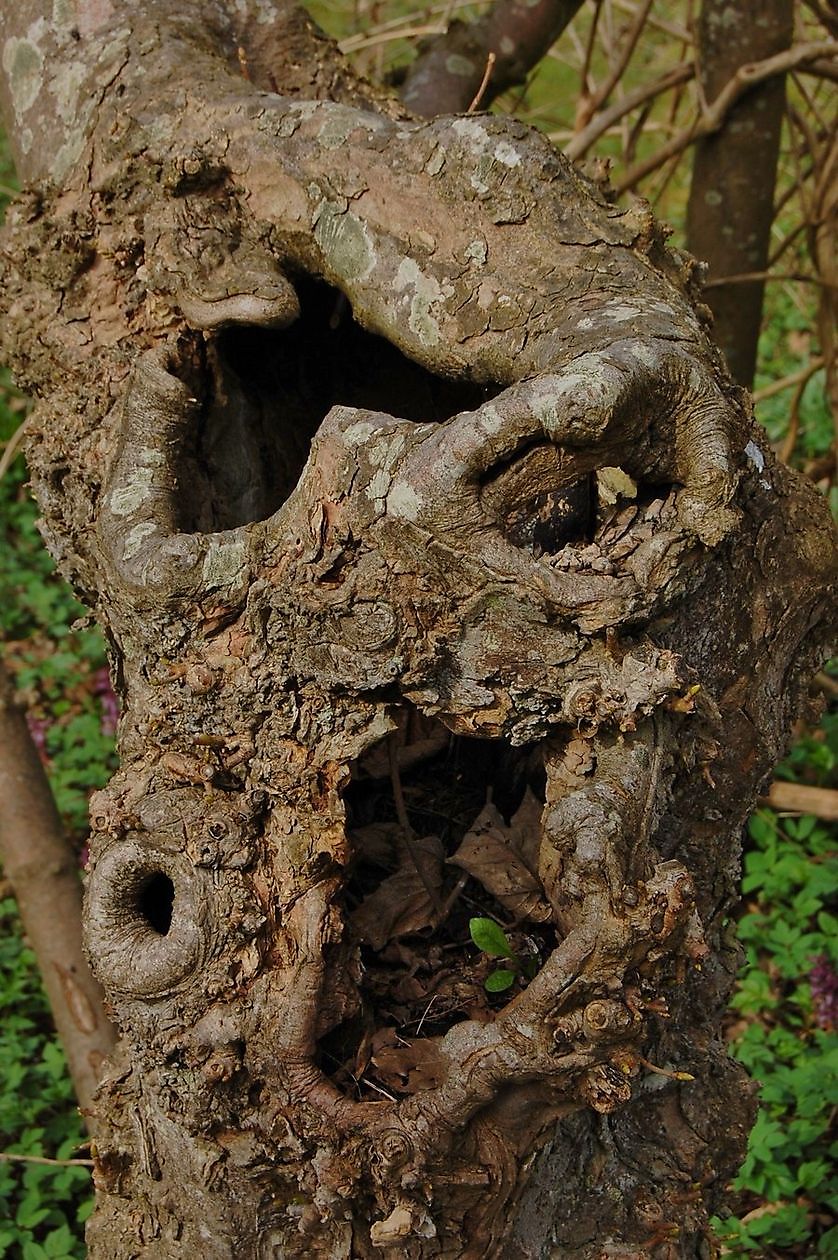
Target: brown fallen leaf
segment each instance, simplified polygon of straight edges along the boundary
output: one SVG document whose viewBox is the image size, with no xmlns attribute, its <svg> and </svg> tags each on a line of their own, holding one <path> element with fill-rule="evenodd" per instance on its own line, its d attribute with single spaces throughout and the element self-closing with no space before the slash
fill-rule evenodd
<svg viewBox="0 0 838 1260">
<path fill-rule="evenodd" d="M 412 847 L 416 859 L 415 863 L 405 844 L 400 847 L 400 866 L 396 873 L 382 881 L 378 888 L 365 897 L 349 920 L 360 939 L 380 951 L 392 939 L 420 931 L 434 923 L 438 911 L 430 894 L 435 892 L 438 902 L 441 893 L 444 855 L 442 843 L 436 835 L 413 838 Z"/>
<path fill-rule="evenodd" d="M 393 870 L 398 864 L 398 855 L 402 832 L 400 825 L 394 822 L 379 822 L 352 829 L 347 834 L 357 856 L 363 860 Z"/>
<path fill-rule="evenodd" d="M 508 825 L 497 808 L 489 801 L 482 811 L 449 862 L 467 871 L 516 918 L 544 922 L 551 918 L 551 909 L 543 894 L 542 886 L 537 875 L 542 806 L 528 788 L 521 805 Z"/>
<path fill-rule="evenodd" d="M 394 1030 L 381 1030 L 383 1035 L 376 1035 L 371 1059 L 376 1079 L 387 1088 L 398 1093 L 413 1093 L 438 1086 L 444 1080 L 446 1061 L 439 1052 L 437 1039 L 432 1038 L 409 1041 L 398 1036 Z"/>
</svg>

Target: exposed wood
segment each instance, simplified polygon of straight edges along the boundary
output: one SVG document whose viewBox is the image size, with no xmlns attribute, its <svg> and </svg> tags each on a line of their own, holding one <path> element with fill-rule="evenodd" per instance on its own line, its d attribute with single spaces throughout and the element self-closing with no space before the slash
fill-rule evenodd
<svg viewBox="0 0 838 1260">
<path fill-rule="evenodd" d="M 792 812 L 813 815 L 825 821 L 838 821 L 838 791 L 832 789 L 820 788 L 778 780 L 772 783 L 768 796 L 764 799 L 768 805 L 781 812 Z"/>
</svg>

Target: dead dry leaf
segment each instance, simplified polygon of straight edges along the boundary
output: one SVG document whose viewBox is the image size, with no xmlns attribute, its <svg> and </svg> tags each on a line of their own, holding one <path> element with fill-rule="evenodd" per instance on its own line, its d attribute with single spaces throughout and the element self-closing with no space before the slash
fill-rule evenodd
<svg viewBox="0 0 838 1260">
<path fill-rule="evenodd" d="M 402 831 L 399 823 L 389 822 L 379 822 L 352 829 L 347 834 L 357 856 L 363 860 L 391 870 L 398 865 L 398 854 Z"/>
<path fill-rule="evenodd" d="M 467 871 L 516 918 L 544 922 L 551 918 L 551 909 L 543 894 L 543 889 L 537 874 L 542 806 L 528 788 L 521 805 L 508 825 L 499 811 L 491 802 L 485 806 L 449 862 Z"/>
<path fill-rule="evenodd" d="M 421 868 L 421 874 L 404 845 L 400 852 L 400 867 L 396 873 L 382 881 L 378 888 L 366 897 L 351 917 L 351 923 L 358 936 L 376 950 L 381 950 L 394 938 L 417 932 L 432 925 L 435 919 L 436 908 L 428 891 L 428 885 L 439 897 L 442 887 L 443 847 L 439 838 L 432 835 L 413 840 L 413 848 Z"/>
<path fill-rule="evenodd" d="M 388 1036 L 377 1037 L 371 1058 L 376 1077 L 382 1085 L 396 1093 L 413 1093 L 438 1086 L 444 1079 L 446 1061 L 440 1053 L 436 1039 L 420 1039 L 409 1041 L 399 1037 L 393 1029 Z"/>
</svg>

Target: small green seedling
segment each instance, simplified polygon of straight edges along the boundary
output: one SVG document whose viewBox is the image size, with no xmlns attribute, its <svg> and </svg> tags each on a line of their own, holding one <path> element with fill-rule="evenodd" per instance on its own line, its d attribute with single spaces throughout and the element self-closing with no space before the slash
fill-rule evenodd
<svg viewBox="0 0 838 1260">
<path fill-rule="evenodd" d="M 493 970 L 485 980 L 484 987 L 488 993 L 501 993 L 510 988 L 519 974 L 523 974 L 527 979 L 531 979 L 536 967 L 534 959 L 520 959 L 513 949 L 509 940 L 502 928 L 493 920 L 482 916 L 469 919 L 469 931 L 475 945 L 492 958 L 507 959 L 510 965 Z"/>
</svg>

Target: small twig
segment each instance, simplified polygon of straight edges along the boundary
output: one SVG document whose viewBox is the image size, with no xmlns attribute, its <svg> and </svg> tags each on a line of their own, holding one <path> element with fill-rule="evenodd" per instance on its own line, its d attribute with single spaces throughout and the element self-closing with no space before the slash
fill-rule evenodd
<svg viewBox="0 0 838 1260">
<path fill-rule="evenodd" d="M 838 699 L 838 680 L 834 679 L 824 671 L 820 671 L 815 676 L 815 681 L 825 693 L 829 695 L 834 699 Z"/>
<path fill-rule="evenodd" d="M 805 390 L 812 377 L 818 370 L 819 366 L 816 360 L 808 365 L 808 370 L 797 383 L 791 404 L 788 431 L 780 450 L 780 458 L 786 465 L 790 462 L 798 436 L 800 424 L 800 408 Z"/>
<path fill-rule="evenodd" d="M 650 26 L 668 35 L 678 42 L 685 43 L 691 43 L 690 33 L 686 26 L 679 25 L 650 13 L 648 20 Z M 636 6 L 628 0 L 615 0 L 615 7 L 628 14 L 636 13 Z"/>
<path fill-rule="evenodd" d="M 767 269 L 772 270 L 783 255 L 803 232 L 807 231 L 809 224 L 805 221 L 801 221 L 783 238 L 775 249 L 769 256 L 767 263 Z M 775 208 L 775 222 L 776 224 L 777 211 Z M 793 192 L 798 190 L 794 187 Z"/>
<path fill-rule="evenodd" d="M 787 272 L 755 271 L 721 277 L 706 282 L 703 286 L 705 290 L 722 287 L 730 284 L 734 284 L 773 281 L 788 281 L 814 284 L 824 288 L 838 290 L 838 284 L 827 280 L 822 277 L 800 272 Z"/>
<path fill-rule="evenodd" d="M 838 64 L 833 60 L 817 60 L 801 67 L 801 73 L 815 77 L 829 80 L 834 82 L 838 82 Z"/>
<path fill-rule="evenodd" d="M 471 113 L 476 111 L 484 95 L 489 84 L 496 60 L 496 55 L 492 50 L 488 54 L 483 76 L 479 87 L 466 112 Z"/>
<path fill-rule="evenodd" d="M 594 11 L 588 38 L 585 46 L 584 59 L 580 75 L 581 92 L 588 98 L 593 95 L 593 82 L 591 78 L 590 70 L 597 30 L 602 8 L 602 0 L 596 0 Z M 582 101 L 579 106 L 582 108 Z"/>
<path fill-rule="evenodd" d="M 387 1099 L 392 1103 L 396 1103 L 398 1101 L 394 1095 L 367 1077 L 363 1077 L 360 1083 L 356 1081 L 356 1085 L 362 1083 Z"/>
<path fill-rule="evenodd" d="M 679 168 L 683 159 L 683 154 L 678 154 L 673 157 L 668 167 L 663 168 L 661 176 L 654 189 L 647 193 L 648 198 L 652 204 L 656 206 L 666 191 Z"/>
<path fill-rule="evenodd" d="M 0 457 L 0 481 L 5 476 L 15 457 L 26 432 L 31 417 L 27 417 L 23 422 L 6 442 L 2 457 Z"/>
<path fill-rule="evenodd" d="M 654 0 L 643 0 L 642 4 L 636 12 L 635 17 L 613 67 L 604 82 L 599 88 L 588 107 L 590 115 L 594 114 L 607 100 L 622 77 L 632 56 Z"/>
<path fill-rule="evenodd" d="M 418 26 L 408 26 L 401 29 L 367 34 L 369 35 L 351 37 L 338 45 L 343 53 L 354 53 L 399 40 L 417 39 L 434 35 L 445 35 L 447 27 L 439 24 Z"/>
<path fill-rule="evenodd" d="M 464 872 L 459 877 L 454 887 L 444 902 L 436 925 L 437 927 L 446 920 L 456 902 L 459 898 L 469 878 L 468 872 Z"/>
<path fill-rule="evenodd" d="M 25 1162 L 34 1164 L 65 1167 L 66 1166 L 75 1166 L 94 1167 L 94 1161 L 90 1159 L 79 1158 L 63 1159 L 58 1159 L 21 1154 L 0 1152 L 0 1162 Z"/>
<path fill-rule="evenodd" d="M 816 483 L 825 483 L 823 489 L 828 489 L 834 481 L 836 469 L 836 452 L 834 447 L 828 453 L 806 462 L 803 469 L 804 475 Z M 838 696 L 838 688 L 837 686 L 834 695 Z"/>
<path fill-rule="evenodd" d="M 396 39 L 405 36 L 404 27 L 412 34 L 417 12 L 412 11 L 368 27 L 337 42 L 339 49 L 344 54 L 353 53 L 377 41 L 378 37 L 386 32 L 394 32 L 391 38 Z M 424 10 L 428 19 L 436 15 L 441 15 L 439 26 L 434 28 L 430 33 L 445 33 L 455 10 L 462 8 L 488 7 L 495 0 L 447 0 L 447 2 L 432 6 Z"/>
<path fill-rule="evenodd" d="M 695 1081 L 694 1075 L 683 1071 L 672 1071 L 661 1067 L 638 1055 L 638 1062 L 648 1070 L 656 1074 L 678 1081 Z"/>
<path fill-rule="evenodd" d="M 825 365 L 822 355 L 813 359 L 803 368 L 794 373 L 773 382 L 753 392 L 752 397 L 754 404 L 763 401 L 781 392 L 798 384 L 802 381 L 808 381 L 813 374 Z"/>
<path fill-rule="evenodd" d="M 388 741 L 388 753 L 390 765 L 390 775 L 393 792 L 397 818 L 403 834 L 408 853 L 437 916 L 442 916 L 443 906 L 438 893 L 431 883 L 421 863 L 416 845 L 416 834 L 409 820 L 403 793 L 398 762 L 397 734 L 392 734 Z"/>
<path fill-rule="evenodd" d="M 434 993 L 427 1005 L 420 1019 L 416 1029 L 416 1037 L 420 1035 L 422 1027 L 431 1009 L 440 994 Z"/>
</svg>

